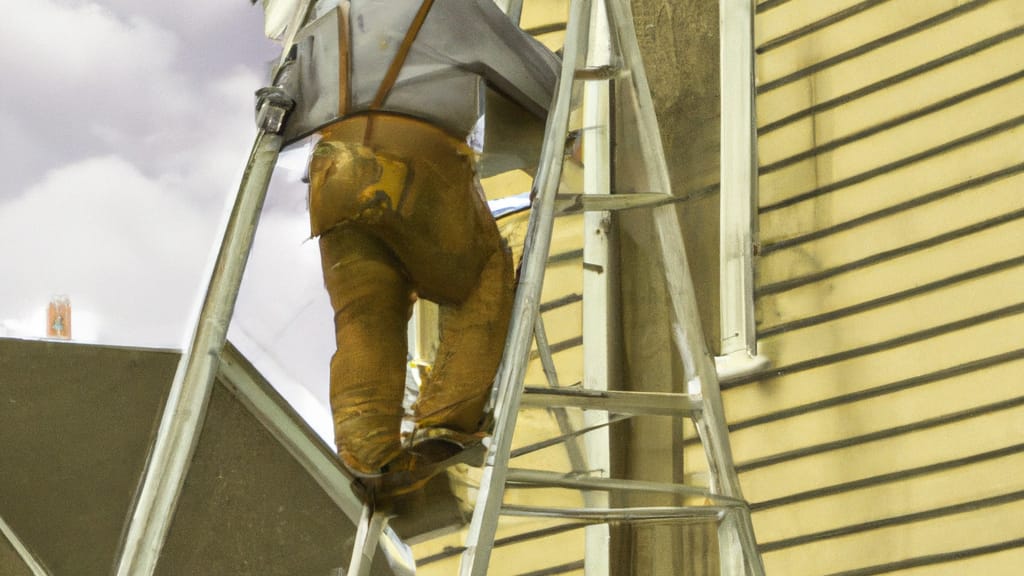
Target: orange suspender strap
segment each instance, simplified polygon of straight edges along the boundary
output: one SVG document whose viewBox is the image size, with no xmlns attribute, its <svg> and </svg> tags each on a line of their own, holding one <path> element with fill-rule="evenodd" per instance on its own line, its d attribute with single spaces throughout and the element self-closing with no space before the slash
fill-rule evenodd
<svg viewBox="0 0 1024 576">
<path fill-rule="evenodd" d="M 394 85 L 415 40 L 435 0 L 424 0 L 421 5 L 402 41 L 395 56 L 388 69 L 369 108 L 372 111 L 380 109 Z M 364 135 L 364 144 L 369 140 L 372 124 L 372 114 L 367 123 Z"/>
<path fill-rule="evenodd" d="M 383 104 L 388 94 L 393 87 L 402 68 L 410 50 L 433 4 L 434 0 L 424 0 L 419 10 L 415 16 L 394 58 L 389 67 L 373 101 L 370 106 L 371 110 L 379 109 Z"/>
<path fill-rule="evenodd" d="M 350 62 L 351 40 L 349 36 L 349 15 L 350 5 L 347 0 L 343 0 L 339 5 L 338 30 L 339 46 L 338 50 L 339 80 L 339 101 L 338 118 L 344 118 L 349 112 L 351 106 L 350 99 Z"/>
</svg>

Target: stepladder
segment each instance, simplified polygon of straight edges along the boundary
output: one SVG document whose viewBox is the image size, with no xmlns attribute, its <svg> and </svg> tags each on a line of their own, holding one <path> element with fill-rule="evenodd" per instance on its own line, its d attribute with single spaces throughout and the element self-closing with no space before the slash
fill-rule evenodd
<svg viewBox="0 0 1024 576">
<path fill-rule="evenodd" d="M 696 297 L 653 104 L 634 29 L 629 3 L 621 0 L 571 0 L 563 53 L 561 80 L 549 113 L 539 165 L 532 189 L 533 202 L 525 237 L 512 321 L 491 402 L 495 424 L 479 478 L 479 487 L 462 549 L 459 573 L 465 576 L 504 572 L 491 562 L 502 519 L 510 517 L 556 518 L 588 525 L 583 566 L 588 574 L 609 574 L 608 525 L 701 524 L 717 528 L 717 567 L 720 574 L 758 576 L 764 573 L 748 505 L 744 500 L 733 460 L 714 361 L 703 338 Z M 614 333 L 614 281 L 608 281 L 615 264 L 608 251 L 620 213 L 629 210 L 633 220 L 645 220 L 652 240 L 645 250 L 657 269 L 664 297 L 647 305 L 661 307 L 671 333 L 665 344 L 682 368 L 682 382 L 671 391 L 617 390 L 608 366 L 617 337 Z M 703 450 L 707 481 L 699 485 L 612 476 L 609 439 L 613 424 L 639 417 L 665 417 L 691 421 Z M 582 377 L 576 385 L 563 386 L 544 319 L 544 282 L 552 261 L 552 238 L 560 215 L 583 212 L 582 288 Z M 520 413 L 528 407 L 546 409 L 561 431 L 557 438 L 527 446 L 513 442 Z M 563 445 L 569 470 L 555 471 L 512 467 L 515 458 L 553 445 Z M 511 491 L 525 488 L 560 489 L 579 493 L 573 505 L 538 505 L 507 497 Z M 357 544 L 356 553 L 373 554 L 373 534 L 388 513 L 367 508 L 364 520 L 368 538 Z M 653 506 L 618 505 L 636 500 L 616 495 L 672 495 L 674 504 Z M 532 361 L 541 363 L 547 385 L 536 385 L 528 369 Z"/>
</svg>

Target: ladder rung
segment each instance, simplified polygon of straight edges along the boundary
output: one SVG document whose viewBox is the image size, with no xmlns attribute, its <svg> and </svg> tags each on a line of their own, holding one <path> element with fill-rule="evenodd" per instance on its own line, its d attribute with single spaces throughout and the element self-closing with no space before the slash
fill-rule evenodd
<svg viewBox="0 0 1024 576">
<path fill-rule="evenodd" d="M 645 523 L 703 524 L 711 521 L 719 521 L 731 510 L 727 508 L 716 506 L 640 507 L 618 508 L 582 508 L 560 507 L 540 507 L 513 505 L 503 506 L 501 511 L 502 515 L 547 518 L 575 519 L 597 523 L 627 523 L 632 524 Z"/>
<path fill-rule="evenodd" d="M 614 65 L 601 65 L 601 66 L 577 68 L 575 72 L 575 79 L 584 81 L 593 80 L 609 80 L 619 75 L 622 69 L 618 66 Z"/>
<path fill-rule="evenodd" d="M 572 476 L 550 471 L 527 469 L 509 469 L 506 478 L 506 484 L 517 484 L 534 487 L 565 488 L 587 490 L 641 492 L 670 494 L 703 498 L 719 503 L 724 507 L 733 508 L 748 508 L 746 501 L 714 494 L 706 488 L 682 484 L 653 482 L 589 476 Z"/>
<path fill-rule="evenodd" d="M 620 414 L 659 415 L 692 415 L 702 410 L 701 396 L 696 395 L 669 393 L 618 391 L 603 391 L 573 388 L 551 388 L 526 386 L 521 405 L 539 407 L 570 407 L 599 410 Z"/>
<path fill-rule="evenodd" d="M 676 199 L 670 195 L 656 192 L 651 193 L 599 194 L 561 194 L 556 197 L 556 210 L 560 213 L 570 213 L 590 211 L 613 211 L 647 207 L 653 207 L 669 203 Z"/>
</svg>

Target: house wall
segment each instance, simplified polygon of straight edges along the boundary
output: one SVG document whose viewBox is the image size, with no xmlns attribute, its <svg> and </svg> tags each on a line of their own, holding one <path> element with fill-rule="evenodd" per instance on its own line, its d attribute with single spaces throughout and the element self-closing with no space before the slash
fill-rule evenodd
<svg viewBox="0 0 1024 576">
<path fill-rule="evenodd" d="M 1024 4 L 1018 0 L 901 0 L 877 1 L 766 0 L 758 3 L 756 22 L 761 254 L 756 263 L 759 347 L 773 364 L 768 372 L 725 385 L 725 404 L 744 490 L 754 509 L 754 522 L 769 574 L 804 575 L 831 574 L 1018 574 L 1024 559 L 1024 453 L 1024 95 Z"/>
<path fill-rule="evenodd" d="M 732 444 L 769 575 L 1017 574 L 1024 560 L 1024 433 L 1024 105 L 1024 2 L 1008 0 L 761 0 L 755 20 L 760 173 L 760 248 L 756 302 L 760 351 L 773 363 L 767 371 L 722 385 Z M 708 342 L 717 343 L 717 204 L 718 70 L 717 2 L 632 0 L 637 32 L 651 81 L 675 193 L 687 199 L 679 204 Z M 675 381 L 679 368 L 657 351 L 663 340 L 644 253 L 643 228 L 626 218 L 622 243 L 623 385 L 639 389 Z M 580 380 L 579 244 L 567 219 L 551 251 L 557 259 L 545 286 L 546 322 L 563 383 Z M 618 533 L 612 543 L 618 573 L 714 573 L 714 535 L 699 531 Z M 612 427 L 619 444 L 618 471 L 652 479 L 699 478 L 704 456 L 690 433 L 678 460 L 677 427 L 655 425 L 639 434 Z M 577 529 L 496 549 L 495 573 L 581 573 L 582 533 Z M 550 415 L 529 412 L 520 423 L 517 444 L 558 434 Z M 559 42 L 557 12 L 530 16 L 546 41 Z M 529 465 L 564 467 L 559 451 L 539 453 Z M 526 534 L 543 526 L 506 524 L 501 534 Z M 545 382 L 536 361 L 526 377 L 531 385 Z M 564 495 L 546 494 L 547 502 L 566 502 Z"/>
</svg>

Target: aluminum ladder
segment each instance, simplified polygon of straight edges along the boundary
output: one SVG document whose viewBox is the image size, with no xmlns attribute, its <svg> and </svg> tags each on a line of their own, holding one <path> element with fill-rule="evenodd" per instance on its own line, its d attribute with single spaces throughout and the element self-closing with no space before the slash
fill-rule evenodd
<svg viewBox="0 0 1024 576">
<path fill-rule="evenodd" d="M 494 433 L 489 448 L 459 573 L 465 576 L 486 575 L 500 514 L 530 515 L 576 519 L 598 523 L 650 521 L 680 522 L 717 520 L 722 574 L 760 576 L 765 572 L 757 549 L 749 508 L 741 492 L 731 452 L 715 364 L 705 344 L 676 209 L 672 201 L 669 178 L 648 83 L 641 60 L 629 3 L 622 0 L 571 0 L 560 81 L 547 123 L 539 167 L 533 187 L 535 199 L 528 227 L 520 277 L 505 351 L 496 381 Z M 539 312 L 544 273 L 550 247 L 575 82 L 606 82 L 613 77 L 627 83 L 633 92 L 640 148 L 644 151 L 647 184 L 658 192 L 604 195 L 585 194 L 575 199 L 576 207 L 585 211 L 606 211 L 640 207 L 651 212 L 670 300 L 674 345 L 684 368 L 687 394 L 670 394 L 558 388 L 524 388 L 525 374 L 533 339 L 551 381 L 553 363 Z M 521 403 L 557 408 L 578 407 L 611 413 L 664 414 L 691 417 L 707 456 L 710 489 L 695 487 L 509 469 L 511 443 Z M 598 492 L 619 491 L 661 492 L 704 497 L 711 505 L 677 507 L 548 509 L 502 506 L 507 483 L 555 486 Z M 607 185 L 609 159 L 598 154 L 584 162 L 585 182 Z M 609 130 L 595 130 L 607 139 Z M 618 51 L 613 59 L 604 50 Z"/>
</svg>

